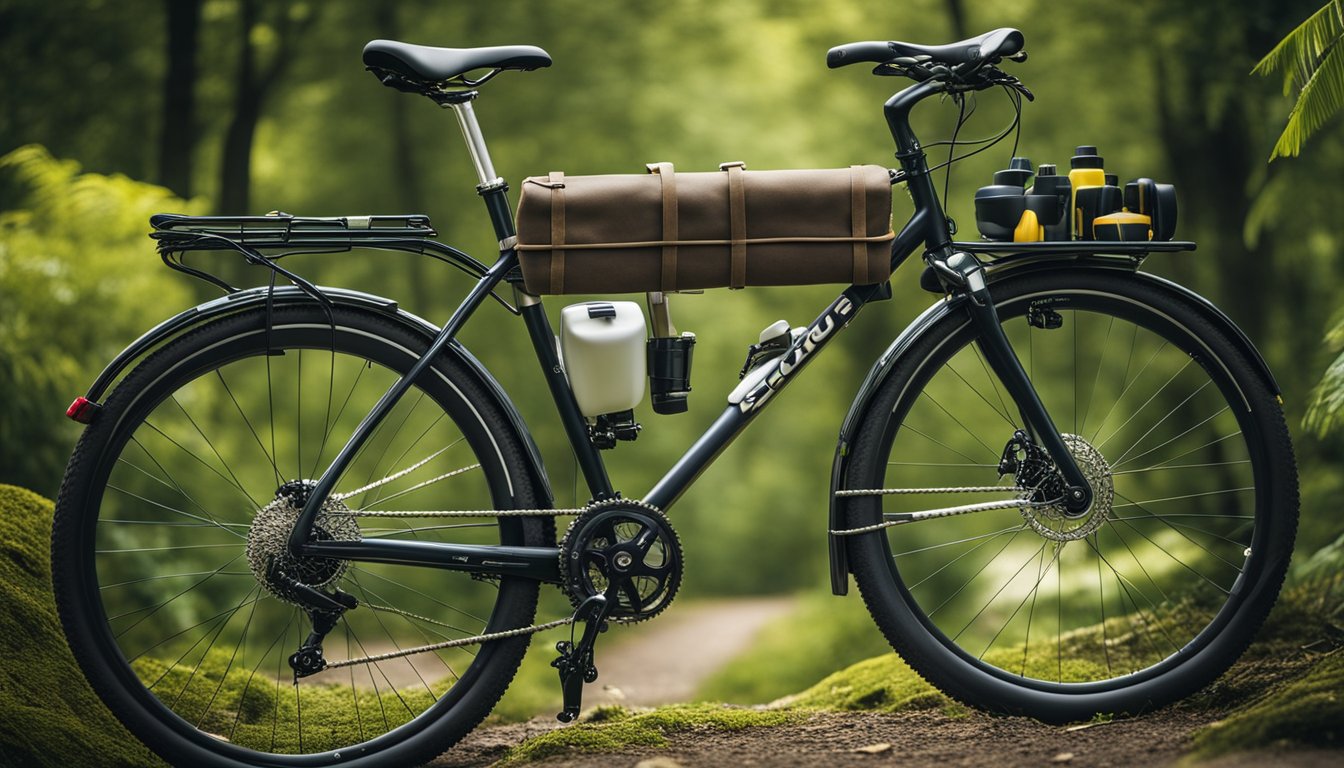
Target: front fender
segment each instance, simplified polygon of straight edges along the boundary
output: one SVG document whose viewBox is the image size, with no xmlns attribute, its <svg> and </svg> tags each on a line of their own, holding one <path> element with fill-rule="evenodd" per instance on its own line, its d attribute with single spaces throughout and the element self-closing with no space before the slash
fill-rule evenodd
<svg viewBox="0 0 1344 768">
<path fill-rule="evenodd" d="M 238 292 L 195 306 L 157 325 L 128 346 L 102 371 L 85 395 L 85 400 L 98 404 L 106 392 L 134 363 L 172 339 L 199 325 L 221 317 L 263 305 L 269 300 L 280 306 L 312 302 L 310 296 L 294 286 L 275 287 L 274 292 L 264 286 Z M 520 414 L 507 394 L 486 368 L 457 341 L 453 340 L 445 348 L 443 353 L 454 357 L 477 378 L 478 382 L 506 417 L 525 450 L 529 473 L 546 507 L 553 503 L 552 490 L 538 449 Z M 394 300 L 358 291 L 323 287 L 322 291 L 334 304 L 379 312 L 429 340 L 437 336 L 439 329 L 427 321 L 401 309 Z"/>
<path fill-rule="evenodd" d="M 931 306 L 905 328 L 874 364 L 860 386 L 841 427 L 831 477 L 829 504 L 829 530 L 840 530 L 844 525 L 835 493 L 840 490 L 848 471 L 849 448 L 859 428 L 867 419 L 871 400 L 888 376 L 903 362 L 906 351 L 945 316 L 963 311 L 962 306 L 968 299 L 962 295 L 944 299 Z M 1280 390 L 1271 372 L 1253 343 L 1226 315 L 1206 298 L 1174 282 L 1145 273 L 1133 272 L 1132 278 L 1149 282 L 1188 301 L 1211 325 L 1225 334 L 1252 365 L 1270 391 L 1278 395 Z M 1115 266 L 1078 264 L 1064 266 L 1053 260 L 985 270 L 990 287 L 1010 277 L 1041 269 L 1114 270 Z M 832 592 L 837 595 L 847 594 L 849 571 L 844 537 L 828 535 Z"/>
</svg>

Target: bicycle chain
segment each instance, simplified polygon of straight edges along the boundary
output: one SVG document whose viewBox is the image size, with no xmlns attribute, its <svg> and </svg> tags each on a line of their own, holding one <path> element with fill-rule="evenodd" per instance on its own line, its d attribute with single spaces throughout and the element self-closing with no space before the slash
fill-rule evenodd
<svg viewBox="0 0 1344 768">
<path fill-rule="evenodd" d="M 935 494 L 1005 492 L 1022 489 L 1011 486 L 963 486 L 958 487 L 906 488 L 846 490 L 835 491 L 835 497 L 854 497 L 917 494 Z M 1029 498 L 1020 498 L 997 502 L 984 502 L 923 511 L 922 520 L 977 512 L 1004 509 L 1044 507 L 1059 503 L 1061 499 L 1034 501 Z M 914 522 L 910 519 L 889 520 L 858 528 L 829 530 L 829 534 L 835 536 L 854 536 Z"/>
<path fill-rule="evenodd" d="M 840 490 L 835 492 L 835 497 L 846 497 L 909 494 L 943 494 L 989 492 L 1002 492 L 1018 490 L 1016 486 L 1000 486 L 933 487 L 927 488 L 865 489 L 861 490 Z"/>
<path fill-rule="evenodd" d="M 573 623 L 572 616 L 543 624 L 484 634 L 386 653 L 332 662 L 326 665 L 326 669 L 332 669 L 391 660 L 415 654 L 468 645 L 482 644 L 487 642 L 540 632 Z"/>
<path fill-rule="evenodd" d="M 492 633 L 488 633 L 385 653 L 329 662 L 325 668 L 332 669 L 391 660 L 422 653 L 484 643 L 544 631 L 574 623 L 572 616 L 550 622 Z M 383 511 L 350 510 L 340 513 L 351 517 L 392 518 L 433 517 L 529 517 L 575 515 L 584 512 L 586 508 L 563 508 L 555 509 L 473 510 Z M 364 608 L 397 614 L 408 618 L 442 626 L 450 626 L 442 622 L 394 607 L 365 603 Z M 349 494 L 342 494 L 342 498 L 354 495 L 360 491 L 356 491 Z"/>
</svg>

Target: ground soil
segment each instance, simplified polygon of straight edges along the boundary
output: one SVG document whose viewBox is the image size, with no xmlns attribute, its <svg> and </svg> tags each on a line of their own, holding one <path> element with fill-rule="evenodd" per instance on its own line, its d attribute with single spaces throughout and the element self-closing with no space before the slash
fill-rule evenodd
<svg viewBox="0 0 1344 768">
<path fill-rule="evenodd" d="M 1002 768 L 1064 766 L 1159 768 L 1176 764 L 1185 753 L 1191 733 L 1217 718 L 1207 713 L 1164 711 L 1149 716 L 1072 729 L 1021 718 L 994 717 L 977 713 L 954 717 L 935 711 L 900 713 L 819 713 L 796 725 L 754 729 L 733 733 L 706 731 L 669 734 L 669 746 L 655 749 L 633 748 L 619 754 L 580 754 L 552 757 L 529 765 L 575 768 L 718 768 L 722 766 L 798 766 L 808 768 L 840 766 L 901 766 L 905 768 L 965 766 Z M 529 722 L 479 730 L 434 765 L 439 768 L 461 768 L 486 765 L 501 757 L 513 744 L 557 726 L 541 718 Z M 1282 753 L 1262 752 L 1226 756 L 1201 768 L 1250 768 L 1260 766 L 1283 766 L 1289 768 L 1338 768 L 1344 761 L 1339 751 L 1318 750 Z"/>
<path fill-rule="evenodd" d="M 1286 673 L 1286 663 L 1265 659 L 1253 664 L 1238 664 L 1217 687 L 1223 694 L 1208 696 L 1198 706 L 1182 703 L 1143 717 L 1072 726 L 1050 726 L 1031 719 L 992 716 L 976 712 L 952 715 L 936 709 L 893 714 L 873 712 L 819 712 L 796 724 L 725 732 L 708 728 L 667 734 L 668 747 L 633 747 L 621 753 L 581 753 L 547 758 L 529 765 L 577 768 L 718 768 L 722 766 L 903 766 L 989 766 L 1003 768 L 1054 766 L 1104 766 L 1157 768 L 1176 765 L 1188 753 L 1192 733 L 1226 715 L 1237 701 L 1257 696 L 1271 680 Z M 633 708 L 690 700 L 698 684 L 749 644 L 763 623 L 790 610 L 788 598 L 736 600 L 689 606 L 634 630 L 632 635 L 600 656 L 604 690 L 593 684 L 585 693 L 585 706 L 614 702 Z M 551 717 L 539 717 L 527 722 L 481 728 L 431 764 L 432 768 L 464 768 L 490 765 L 523 740 L 562 726 Z M 1327 750 L 1232 754 L 1204 764 L 1200 768 L 1249 768 L 1272 765 L 1293 768 L 1344 767 L 1344 752 Z"/>
</svg>

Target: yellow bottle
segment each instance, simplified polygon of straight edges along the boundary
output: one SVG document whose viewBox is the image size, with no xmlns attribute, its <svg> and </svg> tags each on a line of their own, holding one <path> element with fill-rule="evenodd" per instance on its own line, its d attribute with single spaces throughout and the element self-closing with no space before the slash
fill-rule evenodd
<svg viewBox="0 0 1344 768">
<path fill-rule="evenodd" d="M 1095 238 L 1092 228 L 1092 220 L 1098 213 L 1101 189 L 1106 183 L 1103 159 L 1098 153 L 1097 146 L 1077 146 L 1070 163 L 1069 179 L 1072 190 L 1072 199 L 1070 214 L 1072 235 L 1076 239 L 1091 240 Z"/>
</svg>

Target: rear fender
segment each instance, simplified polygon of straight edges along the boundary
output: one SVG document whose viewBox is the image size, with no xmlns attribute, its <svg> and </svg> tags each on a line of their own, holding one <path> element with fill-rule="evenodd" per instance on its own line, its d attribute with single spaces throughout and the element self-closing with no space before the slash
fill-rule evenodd
<svg viewBox="0 0 1344 768">
<path fill-rule="evenodd" d="M 277 306 L 311 303 L 313 299 L 295 286 L 275 287 L 273 295 L 267 286 L 237 292 L 193 307 L 159 324 L 132 343 L 107 366 L 92 384 L 84 398 L 95 408 L 109 389 L 134 363 L 188 330 L 215 319 L 263 305 L 270 299 Z M 552 490 L 538 449 L 520 414 L 504 390 L 484 366 L 454 339 L 444 349 L 443 354 L 454 357 L 470 372 L 506 418 L 525 449 L 528 472 L 545 506 L 553 504 Z M 427 321 L 400 309 L 395 301 L 367 293 L 336 288 L 321 288 L 322 292 L 336 305 L 374 311 L 394 320 L 430 341 L 439 333 L 439 329 Z"/>
</svg>

